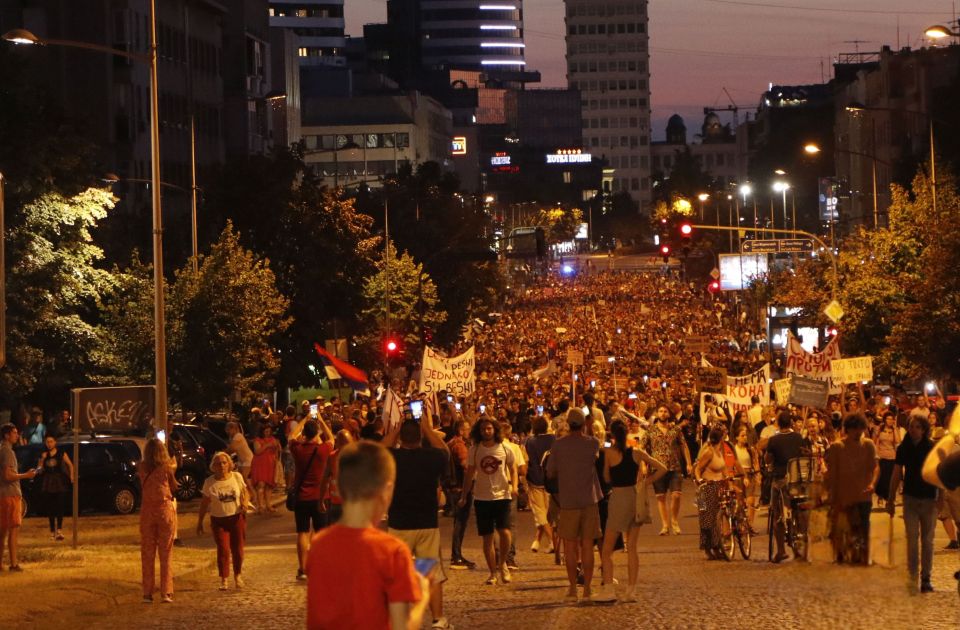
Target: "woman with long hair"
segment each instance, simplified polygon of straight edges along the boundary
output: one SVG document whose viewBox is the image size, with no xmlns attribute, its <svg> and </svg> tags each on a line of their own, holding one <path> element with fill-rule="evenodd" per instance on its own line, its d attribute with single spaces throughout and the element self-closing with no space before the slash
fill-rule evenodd
<svg viewBox="0 0 960 630">
<path fill-rule="evenodd" d="M 880 474 L 875 491 L 880 506 L 884 507 L 884 501 L 897 499 L 888 495 L 892 476 L 896 461 L 896 451 L 901 441 L 901 431 L 897 424 L 896 414 L 886 411 L 883 415 L 882 420 L 874 436 L 880 468 Z"/>
<path fill-rule="evenodd" d="M 628 565 L 628 583 L 621 597 L 622 601 L 636 601 L 636 588 L 639 565 L 637 546 L 640 523 L 636 522 L 637 491 L 647 492 L 646 486 L 666 474 L 666 467 L 641 449 L 627 447 L 627 425 L 621 420 L 615 420 L 610 427 L 611 446 L 604 448 L 604 479 L 612 488 L 601 554 L 602 583 L 598 594 L 593 597 L 595 601 L 611 601 L 617 597 L 610 590 L 614 577 L 613 552 L 619 534 L 623 533 L 626 537 Z M 640 477 L 642 467 L 647 467 L 647 475 Z M 640 483 L 644 484 L 642 488 L 636 487 Z"/>
<path fill-rule="evenodd" d="M 146 444 L 138 472 L 140 478 L 142 491 L 140 522 L 143 603 L 152 603 L 155 583 L 155 558 L 159 556 L 160 568 L 160 590 L 163 603 L 171 603 L 173 595 L 173 581 L 171 557 L 176 530 L 176 512 L 174 497 L 177 486 L 175 475 L 176 463 L 169 455 L 165 444 L 157 438 L 152 438 Z"/>
<path fill-rule="evenodd" d="M 270 496 L 276 484 L 276 463 L 280 448 L 279 442 L 273 435 L 273 425 L 264 422 L 258 429 L 258 435 L 254 440 L 254 454 L 250 471 L 250 483 L 254 488 L 256 495 L 256 503 L 261 512 L 272 513 L 276 511 L 271 505 Z"/>
</svg>

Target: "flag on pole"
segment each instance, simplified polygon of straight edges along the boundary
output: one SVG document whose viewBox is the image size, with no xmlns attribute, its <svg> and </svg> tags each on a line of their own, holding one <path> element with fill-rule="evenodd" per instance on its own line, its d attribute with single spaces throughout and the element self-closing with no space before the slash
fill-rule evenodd
<svg viewBox="0 0 960 630">
<path fill-rule="evenodd" d="M 403 418 L 403 402 L 401 397 L 395 394 L 393 388 L 388 388 L 384 398 L 383 405 L 382 420 L 385 434 L 401 423 Z"/>
<path fill-rule="evenodd" d="M 339 359 L 332 355 L 319 345 L 315 343 L 315 349 L 319 356 L 324 366 L 325 372 L 328 378 L 332 380 L 344 380 L 356 393 L 370 397 L 369 380 L 366 373 L 359 369 Z"/>
<path fill-rule="evenodd" d="M 439 416 L 440 411 L 439 406 L 439 402 L 436 391 L 432 391 L 423 395 L 424 406 L 430 413 L 432 417 L 436 420 Z"/>
</svg>

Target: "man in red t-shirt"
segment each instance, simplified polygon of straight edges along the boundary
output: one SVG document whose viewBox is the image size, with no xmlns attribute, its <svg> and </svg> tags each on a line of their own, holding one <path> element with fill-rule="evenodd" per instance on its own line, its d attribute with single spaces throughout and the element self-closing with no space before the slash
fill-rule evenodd
<svg viewBox="0 0 960 630">
<path fill-rule="evenodd" d="M 296 467 L 293 482 L 289 490 L 297 490 L 294 512 L 296 525 L 297 537 L 298 568 L 297 580 L 305 580 L 307 552 L 310 546 L 311 524 L 313 533 L 326 526 L 326 514 L 322 510 L 321 485 L 333 447 L 331 441 L 322 441 L 318 438 L 320 427 L 317 420 L 308 420 L 304 424 L 300 438 L 290 442 L 290 451 Z M 323 432 L 328 436 L 328 431 Z"/>
<path fill-rule="evenodd" d="M 376 528 L 391 503 L 396 470 L 393 458 L 381 444 L 365 441 L 345 446 L 340 452 L 338 471 L 339 492 L 343 500 L 343 512 L 340 521 L 314 536 L 307 559 L 307 630 L 408 630 L 420 627 L 429 599 L 430 583 L 415 572 L 410 552 L 403 542 Z"/>
</svg>

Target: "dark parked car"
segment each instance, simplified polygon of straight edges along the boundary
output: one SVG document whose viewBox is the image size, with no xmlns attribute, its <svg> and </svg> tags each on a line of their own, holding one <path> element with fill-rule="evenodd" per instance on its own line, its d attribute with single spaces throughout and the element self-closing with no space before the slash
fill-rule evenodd
<svg viewBox="0 0 960 630">
<path fill-rule="evenodd" d="M 131 514 L 139 508 L 141 496 L 140 483 L 136 473 L 139 460 L 132 452 L 136 446 L 131 442 L 125 443 L 82 441 L 79 446 L 79 507 L 81 511 L 92 510 L 106 510 L 121 514 Z M 40 477 L 30 480 L 21 480 L 24 502 L 24 513 L 41 514 Z M 15 448 L 20 472 L 24 472 L 37 466 L 43 448 L 39 445 L 24 445 Z M 73 458 L 73 443 L 62 442 L 60 446 Z"/>
<path fill-rule="evenodd" d="M 208 429 L 197 425 L 175 423 L 172 430 L 174 437 L 180 439 L 183 443 L 185 448 L 194 448 L 205 458 L 208 465 L 215 453 L 226 449 L 227 443 L 225 439 Z"/>
</svg>

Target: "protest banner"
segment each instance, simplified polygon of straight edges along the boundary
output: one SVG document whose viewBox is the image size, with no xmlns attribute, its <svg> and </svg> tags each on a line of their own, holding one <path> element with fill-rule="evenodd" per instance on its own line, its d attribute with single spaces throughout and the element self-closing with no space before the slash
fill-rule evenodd
<svg viewBox="0 0 960 630">
<path fill-rule="evenodd" d="M 726 407 L 732 415 L 739 411 L 747 411 L 752 405 L 752 397 L 757 396 L 760 400 L 760 404 L 767 406 L 770 402 L 770 389 L 769 385 L 770 371 L 770 364 L 767 363 L 760 369 L 750 374 L 726 378 L 726 388 L 724 393 L 711 393 L 701 392 L 701 418 L 705 418 L 705 397 L 710 394 L 718 405 Z M 715 369 L 705 359 L 700 369 L 707 368 Z"/>
<path fill-rule="evenodd" d="M 791 387 L 791 378 L 786 378 L 784 379 L 778 379 L 773 382 L 776 401 L 779 405 L 783 405 L 789 400 Z"/>
<path fill-rule="evenodd" d="M 471 347 L 463 354 L 450 358 L 444 356 L 428 346 L 424 351 L 419 388 L 422 393 L 436 392 L 444 390 L 450 395 L 463 396 L 474 393 L 476 384 L 475 367 L 475 348 Z"/>
<path fill-rule="evenodd" d="M 721 368 L 697 366 L 696 371 L 696 386 L 698 391 L 708 393 L 715 393 L 722 394 L 726 393 L 727 377 L 727 373 L 726 369 Z"/>
<path fill-rule="evenodd" d="M 583 352 L 578 350 L 572 349 L 567 349 L 567 362 L 573 366 L 582 365 L 584 364 L 584 357 Z"/>
<path fill-rule="evenodd" d="M 791 378 L 789 403 L 800 406 L 808 406 L 816 408 L 823 408 L 826 406 L 829 393 L 829 383 L 823 380 L 793 375 Z"/>
<path fill-rule="evenodd" d="M 865 356 L 856 358 L 840 359 L 831 361 L 831 366 L 833 378 L 839 381 L 843 384 L 868 382 L 873 380 L 872 356 Z"/>
<path fill-rule="evenodd" d="M 710 343 L 710 338 L 707 336 L 695 336 L 691 335 L 686 338 L 684 344 L 687 351 L 692 352 L 706 353 L 709 351 Z"/>
<path fill-rule="evenodd" d="M 824 348 L 821 352 L 815 353 L 808 352 L 803 348 L 799 339 L 788 333 L 787 361 L 785 372 L 786 376 L 795 375 L 829 382 L 829 394 L 840 394 L 844 386 L 838 379 L 832 378 L 832 372 L 831 361 L 841 359 L 839 337 L 834 337 Z"/>
</svg>

